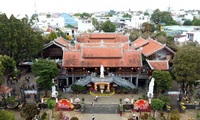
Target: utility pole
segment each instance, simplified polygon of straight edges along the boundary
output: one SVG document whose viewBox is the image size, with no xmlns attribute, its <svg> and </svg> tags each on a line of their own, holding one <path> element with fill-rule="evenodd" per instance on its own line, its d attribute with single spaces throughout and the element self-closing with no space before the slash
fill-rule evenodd
<svg viewBox="0 0 200 120">
<path fill-rule="evenodd" d="M 35 21 L 36 27 L 38 27 L 37 22 L 37 18 L 38 18 L 37 14 L 36 1 L 37 0 L 34 0 L 35 12 Z"/>
</svg>

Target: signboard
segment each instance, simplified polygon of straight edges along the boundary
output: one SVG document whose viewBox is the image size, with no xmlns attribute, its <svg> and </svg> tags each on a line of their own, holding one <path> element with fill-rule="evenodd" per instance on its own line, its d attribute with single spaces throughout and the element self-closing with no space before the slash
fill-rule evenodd
<svg viewBox="0 0 200 120">
<path fill-rule="evenodd" d="M 148 102 L 144 100 L 140 100 L 136 101 L 134 105 L 134 109 L 139 109 L 137 110 L 142 109 L 148 109 Z"/>
<path fill-rule="evenodd" d="M 60 108 L 71 109 L 69 108 L 73 109 L 74 107 L 69 100 L 65 99 L 63 99 L 58 102 L 58 107 Z"/>
</svg>

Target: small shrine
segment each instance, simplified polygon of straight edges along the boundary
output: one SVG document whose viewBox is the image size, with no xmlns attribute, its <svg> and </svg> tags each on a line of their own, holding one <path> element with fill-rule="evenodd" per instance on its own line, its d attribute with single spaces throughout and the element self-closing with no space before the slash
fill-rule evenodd
<svg viewBox="0 0 200 120">
<path fill-rule="evenodd" d="M 146 100 L 137 100 L 134 104 L 134 111 L 138 111 L 137 110 L 141 112 L 150 112 L 151 111 L 151 107 Z"/>
<path fill-rule="evenodd" d="M 61 110 L 60 109 L 64 111 L 72 111 L 74 107 L 72 103 L 68 100 L 67 99 L 64 99 L 60 100 L 57 104 L 57 110 Z"/>
</svg>

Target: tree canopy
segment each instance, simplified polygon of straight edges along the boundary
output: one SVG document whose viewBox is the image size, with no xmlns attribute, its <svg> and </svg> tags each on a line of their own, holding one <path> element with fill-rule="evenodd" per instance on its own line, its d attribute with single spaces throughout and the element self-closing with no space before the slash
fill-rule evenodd
<svg viewBox="0 0 200 120">
<path fill-rule="evenodd" d="M 37 83 L 43 87 L 45 91 L 45 96 L 47 96 L 47 90 L 52 86 L 56 84 L 52 83 L 52 79 L 54 79 L 57 75 L 59 71 L 59 69 L 58 69 L 55 61 L 52 62 L 50 59 L 43 59 L 39 58 L 38 61 L 33 61 L 33 65 L 31 65 L 32 71 L 35 75 L 39 77 L 36 81 L 36 83 Z"/>
<path fill-rule="evenodd" d="M 188 85 L 191 85 L 196 84 L 197 80 L 199 80 L 200 78 L 200 68 L 199 70 L 200 62 L 200 58 L 199 60 L 200 52 L 200 46 L 197 44 L 188 44 L 179 47 L 177 52 L 175 52 L 173 60 L 173 72 L 176 80 L 181 83 L 184 83 L 183 88 L 184 86 L 185 90 L 187 89 Z"/>
<path fill-rule="evenodd" d="M 164 103 L 159 99 L 152 99 L 151 106 L 151 108 L 156 110 L 161 111 L 163 110 Z"/>
<path fill-rule="evenodd" d="M 29 23 L 28 19 L 24 18 L 20 20 L 15 18 L 12 14 L 9 20 L 5 14 L 1 14 L 0 17 L 0 54 L 2 55 L 6 55 L 12 57 L 16 62 L 16 63 L 20 62 L 25 59 L 31 59 L 38 55 L 38 54 L 43 48 L 43 43 L 42 39 L 41 32 L 34 31 L 31 27 L 30 22 Z"/>
<path fill-rule="evenodd" d="M 92 19 L 92 24 L 94 25 L 95 29 L 95 30 L 99 30 L 99 32 L 102 28 L 103 22 L 98 22 L 97 19 L 93 18 Z"/>
<path fill-rule="evenodd" d="M 69 39 L 66 35 L 65 33 L 60 30 L 58 30 L 57 35 L 58 37 L 62 36 L 61 37 L 67 40 L 69 40 Z"/>
<path fill-rule="evenodd" d="M 75 13 L 74 16 L 80 16 L 82 18 L 87 17 L 91 17 L 91 14 L 84 12 L 82 14 L 80 13 Z"/>
<path fill-rule="evenodd" d="M 155 78 L 156 87 L 158 91 L 169 90 L 172 86 L 172 78 L 169 72 L 167 71 L 155 70 L 154 72 L 153 70 L 152 77 Z"/>
<path fill-rule="evenodd" d="M 15 115 L 9 111 L 6 111 L 0 110 L 0 120 L 15 120 Z"/>
<path fill-rule="evenodd" d="M 109 20 L 107 21 L 104 23 L 103 22 L 102 30 L 105 32 L 115 32 L 116 27 L 115 24 L 114 24 Z"/>
<path fill-rule="evenodd" d="M 193 23 L 194 26 L 200 26 L 200 19 L 196 19 Z"/>
<path fill-rule="evenodd" d="M 181 25 L 179 23 L 174 20 L 170 21 L 167 21 L 166 26 L 177 25 Z"/>
<path fill-rule="evenodd" d="M 32 120 L 35 116 L 36 115 L 40 114 L 38 113 L 40 112 L 35 104 L 26 104 L 24 108 L 23 106 L 23 108 L 20 113 L 21 113 L 21 116 L 26 119 Z"/>
<path fill-rule="evenodd" d="M 52 30 L 48 36 L 49 40 L 51 41 L 57 38 L 57 37 L 56 33 Z"/>
<path fill-rule="evenodd" d="M 145 17 L 146 16 L 150 14 L 148 12 L 144 12 Z"/>
<path fill-rule="evenodd" d="M 3 77 L 4 83 L 6 86 L 7 82 L 7 78 L 9 74 L 10 75 L 13 73 L 16 66 L 16 63 L 13 58 L 8 57 L 10 56 L 4 55 L 5 56 L 0 55 L 0 74 L 3 74 L 2 75 L 2 76 L 0 75 L 1 78 L 0 77 L 0 80 L 2 80 L 2 78 Z M 0 81 L 1 84 L 3 81 L 1 81 Z"/>
<path fill-rule="evenodd" d="M 124 14 L 123 17 L 126 17 L 131 18 L 132 16 L 133 15 L 129 15 L 128 13 L 126 14 Z"/>
<path fill-rule="evenodd" d="M 187 20 L 182 24 L 185 25 L 193 25 L 193 22 L 191 20 Z"/>
<path fill-rule="evenodd" d="M 163 22 L 167 23 L 168 21 L 172 21 L 173 20 L 171 16 L 171 13 L 166 11 L 161 12 L 159 9 L 156 9 L 151 16 L 151 20 L 155 23 L 157 24 L 161 22 Z"/>
</svg>

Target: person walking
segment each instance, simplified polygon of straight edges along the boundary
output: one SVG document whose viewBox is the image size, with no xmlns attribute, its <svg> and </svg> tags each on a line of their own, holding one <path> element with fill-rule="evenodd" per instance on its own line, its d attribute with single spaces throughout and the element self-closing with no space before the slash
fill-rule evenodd
<svg viewBox="0 0 200 120">
<path fill-rule="evenodd" d="M 95 120 L 95 116 L 93 114 L 92 119 L 93 120 Z"/>
</svg>

